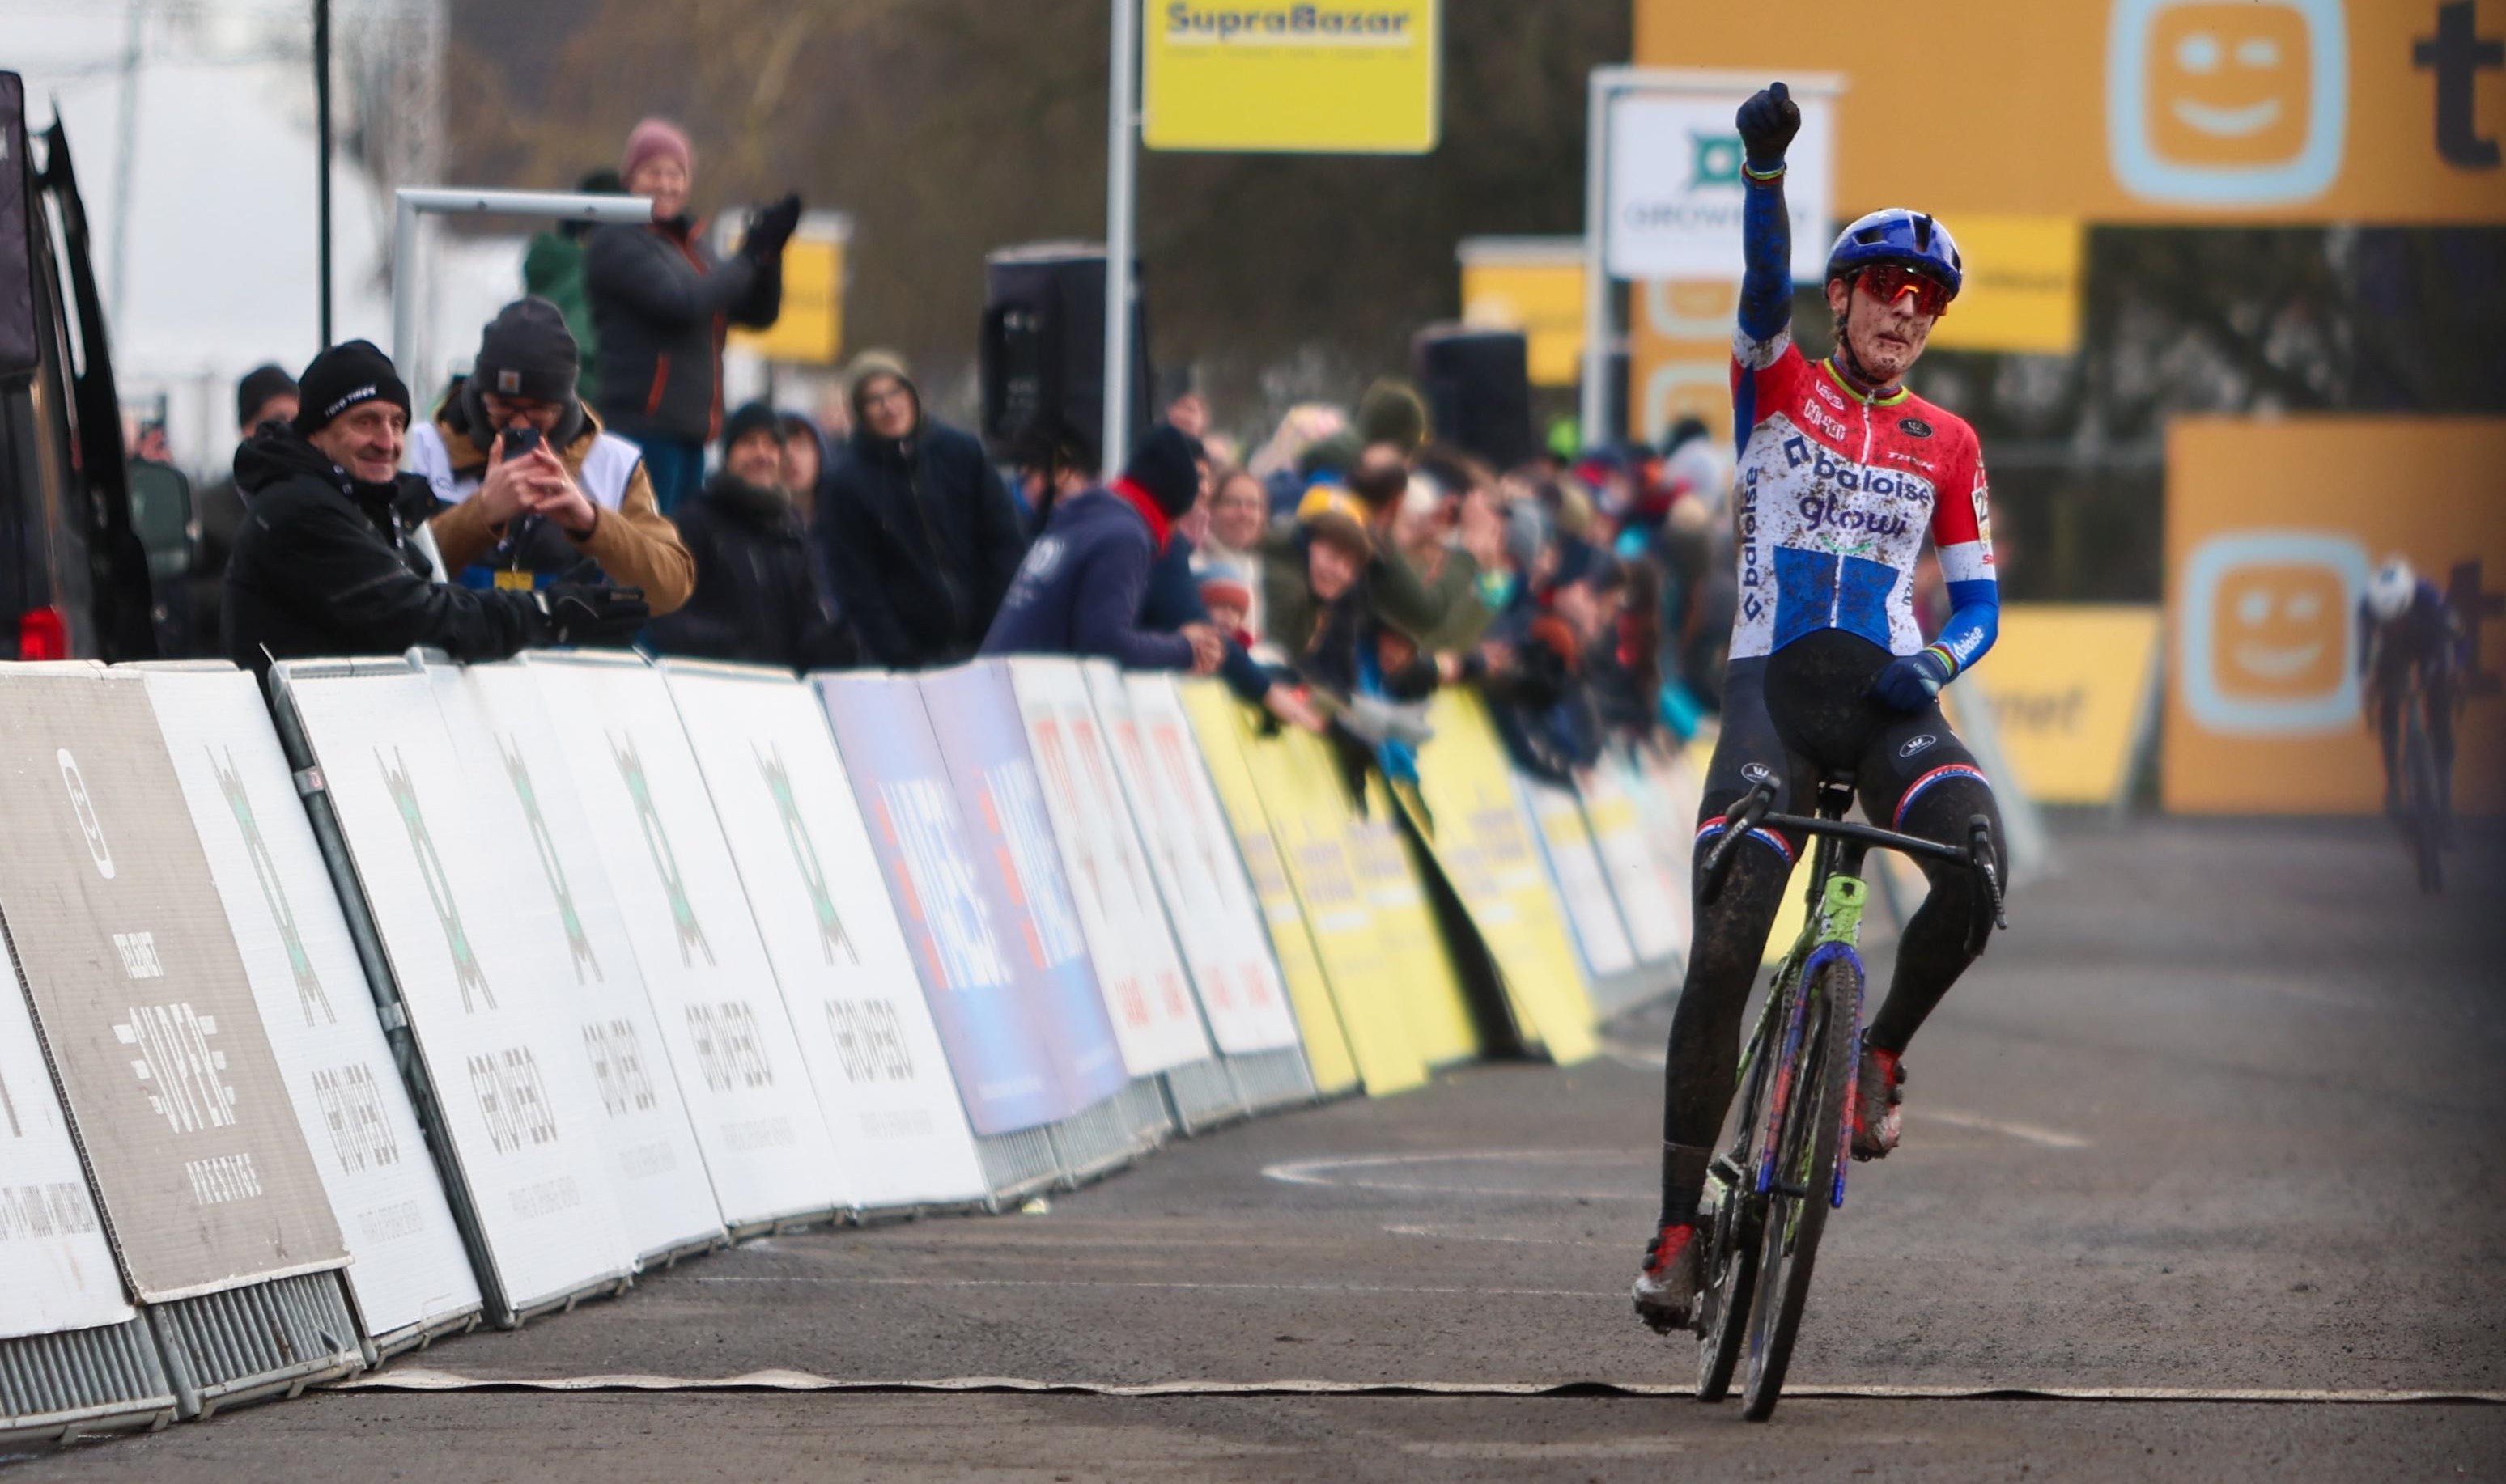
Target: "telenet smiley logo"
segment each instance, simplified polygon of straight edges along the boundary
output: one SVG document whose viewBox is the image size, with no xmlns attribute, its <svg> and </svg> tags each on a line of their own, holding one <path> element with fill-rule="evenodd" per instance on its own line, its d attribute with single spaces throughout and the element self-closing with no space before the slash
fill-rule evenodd
<svg viewBox="0 0 2506 1484">
<path fill-rule="evenodd" d="M 2349 536 L 2310 531 L 2242 531 L 2215 537 L 2195 549 L 2185 567 L 2180 657 L 2185 704 L 2200 725 L 2219 733 L 2286 735 L 2354 727 L 2360 702 L 2356 666 L 2356 606 L 2373 570 L 2365 548 Z"/>
<path fill-rule="evenodd" d="M 2305 200 L 2327 191 L 2339 174 L 2346 134 L 2347 51 L 2343 0 L 2114 0 L 2109 35 L 2107 118 L 2110 163 L 2123 187 L 2143 198 L 2192 204 L 2249 205 Z"/>
</svg>

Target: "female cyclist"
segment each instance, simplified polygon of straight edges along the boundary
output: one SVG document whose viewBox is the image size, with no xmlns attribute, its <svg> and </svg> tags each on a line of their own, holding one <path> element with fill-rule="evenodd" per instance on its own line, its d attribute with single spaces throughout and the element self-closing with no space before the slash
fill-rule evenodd
<svg viewBox="0 0 2506 1484">
<path fill-rule="evenodd" d="M 1904 389 L 1903 380 L 1963 278 L 1951 235 L 1930 217 L 1897 208 L 1871 213 L 1845 228 L 1827 258 L 1825 293 L 1836 326 L 1834 354 L 1813 364 L 1794 345 L 1783 155 L 1800 125 L 1800 110 L 1777 82 L 1739 108 L 1736 123 L 1745 149 L 1744 270 L 1732 375 L 1740 451 L 1735 496 L 1739 588 L 1722 728 L 1702 795 L 1699 854 L 1725 830 L 1727 814 L 1761 781 L 1773 785 L 1776 812 L 1806 812 L 1820 770 L 1851 770 L 1864 813 L 1876 824 L 1960 845 L 1976 814 L 2000 824 L 1987 782 L 1942 717 L 1936 694 L 1993 643 L 1998 611 L 1979 442 L 1966 422 Z M 1632 1293 L 1638 1316 L 1659 1330 L 1687 1325 L 1699 1284 L 1698 1208 L 1712 1148 L 1734 1094 L 1742 1013 L 1802 839 L 1761 828 L 1732 860 L 1717 901 L 1698 901 L 1686 978 L 1668 1041 L 1661 1217 Z M 1902 1054 L 1918 1026 L 1972 959 L 1966 945 L 1975 883 L 1966 870 L 1926 862 L 1933 889 L 1902 935 L 1892 987 L 1868 1031 L 1853 1095 L 1852 1154 L 1876 1159 L 1897 1144 Z M 1913 573 L 1927 531 L 1937 551 L 1953 608 L 1936 642 L 1926 647 L 1915 624 Z"/>
</svg>

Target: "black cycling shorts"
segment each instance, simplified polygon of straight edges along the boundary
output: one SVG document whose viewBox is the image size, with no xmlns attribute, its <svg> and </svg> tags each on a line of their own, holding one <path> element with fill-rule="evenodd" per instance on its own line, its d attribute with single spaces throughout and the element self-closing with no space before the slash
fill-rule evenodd
<svg viewBox="0 0 2506 1484">
<path fill-rule="evenodd" d="M 1762 780 L 1774 782 L 1774 813 L 1806 814 L 1814 806 L 1816 781 L 1822 771 L 1852 771 L 1864 816 L 1882 828 L 1905 830 L 1913 805 L 1942 784 L 1963 779 L 1988 792 L 1989 784 L 1971 754 L 1947 724 L 1936 701 L 1915 714 L 1897 711 L 1867 693 L 1892 655 L 1864 638 L 1834 629 L 1814 632 L 1763 658 L 1736 660 L 1730 665 L 1719 737 L 1703 787 L 1698 839 L 1700 846 L 1719 838 L 1730 811 Z M 1761 829 L 1752 837 L 1797 862 L 1805 842 L 1797 833 Z"/>
</svg>

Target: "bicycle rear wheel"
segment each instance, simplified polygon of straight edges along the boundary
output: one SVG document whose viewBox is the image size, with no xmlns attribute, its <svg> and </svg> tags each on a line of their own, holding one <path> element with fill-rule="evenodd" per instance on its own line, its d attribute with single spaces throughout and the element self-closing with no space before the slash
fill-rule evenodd
<svg viewBox="0 0 2506 1484">
<path fill-rule="evenodd" d="M 2442 893 L 2444 821 L 2433 748 L 2421 719 L 2420 702 L 2414 702 L 2408 714 L 2404 745 L 2405 826 L 2411 840 L 2422 893 Z"/>
<path fill-rule="evenodd" d="M 1749 1325 L 1743 1416 L 1750 1421 L 1765 1421 L 1775 1407 L 1806 1304 L 1818 1242 L 1831 1202 L 1844 1116 L 1846 1092 L 1857 1048 L 1854 1020 L 1861 985 L 1859 963 L 1845 955 L 1823 964 L 1808 985 L 1809 1002 L 1791 1094 L 1774 1146 L 1774 1180 L 1766 1203 L 1755 1295 Z"/>
</svg>

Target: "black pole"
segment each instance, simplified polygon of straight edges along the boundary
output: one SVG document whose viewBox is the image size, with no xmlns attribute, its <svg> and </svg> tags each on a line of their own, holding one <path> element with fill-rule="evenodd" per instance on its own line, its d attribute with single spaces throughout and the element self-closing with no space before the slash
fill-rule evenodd
<svg viewBox="0 0 2506 1484">
<path fill-rule="evenodd" d="M 332 130 L 330 43 L 330 0 L 313 0 L 314 14 L 313 58 L 316 89 L 318 194 L 318 281 L 320 344 L 316 349 L 327 348 L 333 341 L 332 189 Z"/>
</svg>

